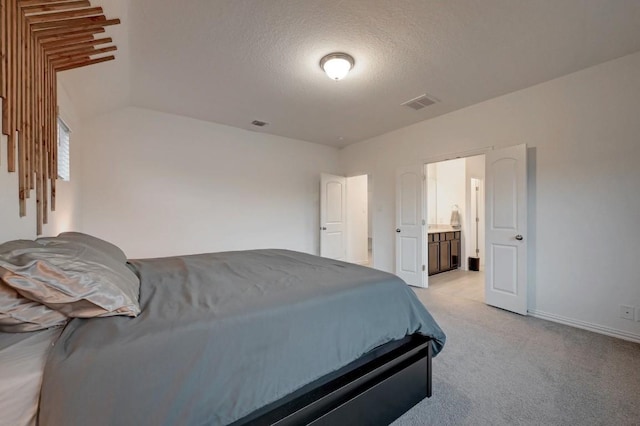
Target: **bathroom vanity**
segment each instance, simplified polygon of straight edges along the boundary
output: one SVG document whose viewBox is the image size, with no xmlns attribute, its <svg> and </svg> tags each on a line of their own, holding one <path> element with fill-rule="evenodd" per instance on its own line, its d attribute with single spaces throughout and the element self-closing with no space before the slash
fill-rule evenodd
<svg viewBox="0 0 640 426">
<path fill-rule="evenodd" d="M 460 267 L 461 253 L 461 233 L 460 229 L 456 229 L 449 226 L 439 225 L 430 225 L 428 231 L 428 275 L 432 275 L 458 268 Z"/>
</svg>

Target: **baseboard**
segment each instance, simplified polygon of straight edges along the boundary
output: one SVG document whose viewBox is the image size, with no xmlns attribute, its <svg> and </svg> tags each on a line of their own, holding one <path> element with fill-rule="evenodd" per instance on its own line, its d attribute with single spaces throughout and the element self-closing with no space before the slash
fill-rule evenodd
<svg viewBox="0 0 640 426">
<path fill-rule="evenodd" d="M 537 310 L 528 310 L 528 314 L 534 317 L 586 330 L 618 338 L 636 343 L 640 343 L 640 335 L 638 334 L 615 329 L 579 320 L 569 318 Z"/>
</svg>

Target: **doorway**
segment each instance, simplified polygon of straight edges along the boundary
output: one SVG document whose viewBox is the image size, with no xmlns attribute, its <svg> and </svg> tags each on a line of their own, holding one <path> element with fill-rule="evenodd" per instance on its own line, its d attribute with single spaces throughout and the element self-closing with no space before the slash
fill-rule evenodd
<svg viewBox="0 0 640 426">
<path fill-rule="evenodd" d="M 425 164 L 426 187 L 427 225 L 428 233 L 460 231 L 460 240 L 461 244 L 459 258 L 456 263 L 459 268 L 466 270 L 475 269 L 472 260 L 470 269 L 469 257 L 479 258 L 480 269 L 484 269 L 484 256 L 478 256 L 484 249 L 484 229 L 485 225 L 484 200 L 485 155 L 477 155 L 469 157 L 441 161 Z"/>
<path fill-rule="evenodd" d="M 321 174 L 320 207 L 320 255 L 326 257 L 367 266 L 373 266 L 372 231 L 370 210 L 372 196 L 370 183 L 371 179 L 370 175 L 365 174 L 356 176 L 346 177 L 327 174 Z"/>
<path fill-rule="evenodd" d="M 484 200 L 485 154 L 426 163 L 424 169 L 426 180 L 425 190 L 427 226 L 425 238 L 427 242 L 426 260 L 428 267 L 428 285 L 442 291 L 463 296 L 477 298 L 482 294 L 483 302 L 484 264 L 484 232 L 485 223 Z"/>
</svg>

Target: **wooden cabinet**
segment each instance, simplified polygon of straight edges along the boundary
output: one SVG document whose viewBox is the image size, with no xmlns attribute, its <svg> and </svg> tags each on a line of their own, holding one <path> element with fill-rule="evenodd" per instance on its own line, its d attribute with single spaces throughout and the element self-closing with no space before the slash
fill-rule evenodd
<svg viewBox="0 0 640 426">
<path fill-rule="evenodd" d="M 451 269 L 451 246 L 450 241 L 440 241 L 440 251 L 439 255 L 440 261 L 440 272 L 445 271 Z"/>
<path fill-rule="evenodd" d="M 435 242 L 436 243 L 430 242 L 428 245 L 428 275 L 432 275 L 439 272 L 439 243 Z"/>
<path fill-rule="evenodd" d="M 461 255 L 460 235 L 460 231 L 452 232 L 437 232 L 428 234 L 428 274 L 431 275 L 459 268 Z"/>
</svg>

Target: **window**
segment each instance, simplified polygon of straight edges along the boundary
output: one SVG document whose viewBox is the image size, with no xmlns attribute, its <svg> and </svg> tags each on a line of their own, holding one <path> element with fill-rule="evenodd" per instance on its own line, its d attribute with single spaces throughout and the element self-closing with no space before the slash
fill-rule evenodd
<svg viewBox="0 0 640 426">
<path fill-rule="evenodd" d="M 70 154 L 69 145 L 70 135 L 70 131 L 67 125 L 58 116 L 58 178 L 64 181 L 70 181 L 70 164 L 69 160 Z"/>
</svg>

